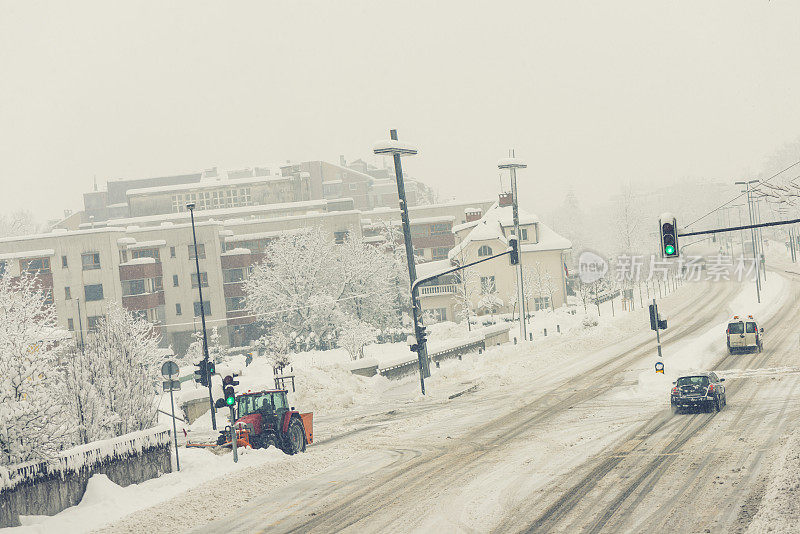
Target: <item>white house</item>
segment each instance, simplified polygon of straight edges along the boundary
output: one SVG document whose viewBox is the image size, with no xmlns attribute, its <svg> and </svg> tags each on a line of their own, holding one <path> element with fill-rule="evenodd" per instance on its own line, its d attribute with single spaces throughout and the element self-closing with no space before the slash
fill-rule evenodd
<svg viewBox="0 0 800 534">
<path fill-rule="evenodd" d="M 450 275 L 420 287 L 420 299 L 423 312 L 431 312 L 439 320 L 457 320 L 458 301 L 469 300 L 473 311 L 481 315 L 489 313 L 509 313 L 516 309 L 516 267 L 511 265 L 508 255 L 469 268 L 466 277 Z M 529 311 L 562 306 L 566 300 L 566 284 L 565 257 L 571 247 L 570 241 L 556 233 L 532 214 L 520 209 L 520 259 L 523 266 L 525 293 Z M 511 194 L 504 194 L 483 214 L 476 212 L 467 214 L 467 222 L 453 227 L 456 243 L 446 259 L 417 265 L 418 278 L 443 271 L 454 265 L 467 263 L 505 251 L 508 247 L 508 237 L 514 233 Z"/>
</svg>

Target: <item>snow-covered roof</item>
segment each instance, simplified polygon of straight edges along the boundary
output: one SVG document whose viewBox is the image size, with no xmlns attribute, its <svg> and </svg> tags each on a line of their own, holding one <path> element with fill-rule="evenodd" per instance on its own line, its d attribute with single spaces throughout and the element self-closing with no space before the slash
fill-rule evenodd
<svg viewBox="0 0 800 534">
<path fill-rule="evenodd" d="M 52 249 L 41 249 L 37 250 L 31 250 L 25 251 L 0 254 L 0 260 L 16 259 L 25 258 L 31 258 L 51 256 L 55 256 L 55 251 Z"/>
<path fill-rule="evenodd" d="M 444 259 L 442 260 L 430 261 L 422 263 L 416 264 L 416 272 L 418 280 L 447 270 L 453 267 L 449 259 Z"/>
<path fill-rule="evenodd" d="M 245 255 L 252 254 L 250 249 L 239 247 L 227 250 L 220 255 L 224 256 Z"/>
<path fill-rule="evenodd" d="M 232 186 L 232 187 L 261 184 L 270 182 L 287 181 L 292 177 L 276 176 L 264 176 L 235 179 L 207 179 L 199 182 L 131 189 L 126 192 L 126 196 L 132 196 L 148 194 L 169 192 L 192 191 L 218 188 Z"/>
<path fill-rule="evenodd" d="M 225 241 L 226 243 L 251 240 L 275 238 L 283 235 L 287 235 L 303 233 L 309 230 L 305 228 L 299 228 L 297 229 L 291 229 L 242 234 L 225 237 Z"/>
<path fill-rule="evenodd" d="M 326 200 L 310 200 L 308 201 L 270 204 L 250 206 L 230 207 L 195 211 L 195 218 L 206 217 L 215 217 L 225 219 L 228 214 L 232 218 L 238 215 L 249 213 L 267 213 L 277 211 L 307 209 L 315 207 L 324 208 L 330 203 Z M 173 220 L 190 220 L 190 212 L 183 212 L 171 213 L 147 216 L 113 219 L 108 221 L 108 226 L 123 226 L 133 222 L 145 224 L 150 223 Z"/>
<path fill-rule="evenodd" d="M 129 245 L 132 244 L 136 243 L 136 239 L 132 237 L 122 237 L 117 239 L 117 244 L 121 246 Z"/>
<path fill-rule="evenodd" d="M 339 179 L 335 179 L 337 180 L 327 180 L 322 182 L 322 185 L 326 185 L 341 184 L 343 180 Z"/>
<path fill-rule="evenodd" d="M 144 241 L 136 243 L 128 244 L 127 247 L 129 249 L 135 249 L 152 248 L 157 247 L 166 246 L 166 240 L 151 240 L 149 241 Z"/>
<path fill-rule="evenodd" d="M 443 222 L 451 222 L 455 221 L 455 216 L 439 216 L 437 217 L 433 217 L 417 218 L 410 220 L 410 224 L 429 224 Z"/>
<path fill-rule="evenodd" d="M 464 224 L 454 227 L 454 232 L 474 226 L 461 242 L 456 245 L 447 255 L 451 259 L 458 256 L 470 243 L 485 241 L 500 241 L 504 246 L 508 243 L 502 228 L 513 226 L 513 217 L 512 206 L 500 206 L 496 203 L 490 207 L 479 221 Z M 521 252 L 533 252 L 549 250 L 561 250 L 571 248 L 571 242 L 540 222 L 537 216 L 519 209 L 519 220 L 521 225 L 537 224 L 538 232 L 538 241 L 534 243 L 521 243 Z"/>
<path fill-rule="evenodd" d="M 126 262 L 120 263 L 120 266 L 129 266 L 155 263 L 155 258 L 147 257 L 142 257 L 136 258 L 130 260 Z"/>
<path fill-rule="evenodd" d="M 343 166 L 334 163 L 330 163 L 326 162 L 333 167 L 362 178 L 366 181 L 369 181 L 371 184 L 375 179 L 371 176 L 362 172 Z"/>
</svg>

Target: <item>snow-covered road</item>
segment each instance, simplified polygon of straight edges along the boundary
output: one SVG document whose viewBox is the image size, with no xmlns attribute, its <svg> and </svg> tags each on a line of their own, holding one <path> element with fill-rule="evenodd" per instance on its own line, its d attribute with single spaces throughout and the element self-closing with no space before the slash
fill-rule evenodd
<svg viewBox="0 0 800 534">
<path fill-rule="evenodd" d="M 701 284 L 665 302 L 671 325 L 663 339 L 668 370 L 695 363 L 729 370 L 729 406 L 721 414 L 669 415 L 666 384 L 651 381 L 654 346 L 651 331 L 641 331 L 607 346 L 600 344 L 570 357 L 537 353 L 533 359 L 495 358 L 495 365 L 506 365 L 505 374 L 485 363 L 480 374 L 435 384 L 445 394 L 422 400 L 390 395 L 384 404 L 350 410 L 344 415 L 319 418 L 318 441 L 305 455 L 255 465 L 200 486 L 107 527 L 103 532 L 167 532 L 195 530 L 199 532 L 319 531 L 508 531 L 531 530 L 660 531 L 673 526 L 684 532 L 747 524 L 747 502 L 757 506 L 764 488 L 761 472 L 794 409 L 800 373 L 780 373 L 779 367 L 800 367 L 800 361 L 784 356 L 797 340 L 797 309 L 790 302 L 799 284 L 773 285 L 774 289 L 762 308 L 770 341 L 761 355 L 727 357 L 720 328 L 729 313 L 728 304 L 742 300 L 742 287 L 734 284 Z M 695 524 L 676 511 L 698 506 Z M 450 400 L 452 391 L 470 391 Z"/>
</svg>

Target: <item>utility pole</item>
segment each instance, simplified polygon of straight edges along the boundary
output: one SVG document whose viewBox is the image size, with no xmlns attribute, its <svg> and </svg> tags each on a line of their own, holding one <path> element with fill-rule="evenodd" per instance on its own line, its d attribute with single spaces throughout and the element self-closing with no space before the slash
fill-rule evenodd
<svg viewBox="0 0 800 534">
<path fill-rule="evenodd" d="M 410 228 L 410 224 L 401 163 L 401 155 L 417 155 L 417 150 L 408 146 L 404 146 L 398 143 L 397 131 L 393 128 L 390 132 L 390 143 L 380 143 L 374 147 L 373 152 L 377 155 L 392 154 L 396 178 L 407 262 L 411 287 L 411 298 L 412 318 L 416 340 L 416 349 L 418 356 L 421 392 L 425 395 L 425 378 L 430 377 L 430 371 L 425 340 L 424 329 L 421 319 L 421 307 L 419 303 L 418 290 L 414 283 L 417 278 L 415 264 L 415 258 Z"/>
<path fill-rule="evenodd" d="M 760 277 L 760 263 L 757 254 L 756 236 L 755 229 L 751 227 L 751 233 L 752 247 L 756 272 L 756 280 L 757 300 L 759 304 L 761 302 L 760 293 L 760 286 L 761 282 Z M 750 224 L 754 225 L 750 184 L 758 181 L 756 180 L 749 181 L 738 181 L 734 183 L 737 185 L 745 185 L 746 189 L 744 192 L 747 194 L 747 198 Z"/>
<path fill-rule="evenodd" d="M 519 304 L 520 314 L 520 336 L 523 341 L 528 339 L 526 327 L 526 310 L 523 285 L 522 256 L 522 239 L 519 226 L 518 203 L 516 172 L 517 168 L 526 168 L 527 166 L 523 161 L 516 159 L 512 148 L 509 159 L 501 160 L 498 164 L 498 169 L 510 169 L 512 196 L 512 209 L 514 229 L 519 251 L 516 268 L 517 284 L 517 300 Z"/>
<path fill-rule="evenodd" d="M 195 207 L 195 203 L 187 203 L 187 208 L 190 213 L 191 222 L 194 247 L 194 251 L 200 306 L 200 310 L 203 338 L 203 346 L 204 360 L 206 364 L 205 369 L 208 369 L 209 358 L 206 323 L 205 319 L 204 304 L 202 292 L 202 283 L 199 265 L 199 258 L 194 218 L 193 211 Z M 212 375 L 207 372 L 207 381 L 211 411 L 212 430 L 216 430 L 215 404 L 214 403 L 212 389 Z"/>
</svg>

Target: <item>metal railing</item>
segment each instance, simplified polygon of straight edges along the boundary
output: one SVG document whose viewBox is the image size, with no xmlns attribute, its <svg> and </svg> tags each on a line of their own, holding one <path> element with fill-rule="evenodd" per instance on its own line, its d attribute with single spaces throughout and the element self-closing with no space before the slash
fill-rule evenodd
<svg viewBox="0 0 800 534">
<path fill-rule="evenodd" d="M 457 284 L 441 284 L 443 285 L 425 286 L 419 286 L 419 292 L 421 296 L 444 294 L 450 294 L 455 293 L 457 288 Z"/>
</svg>

